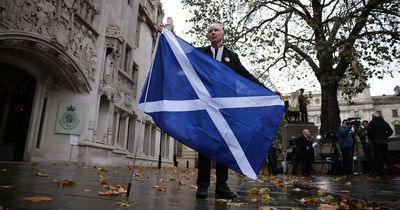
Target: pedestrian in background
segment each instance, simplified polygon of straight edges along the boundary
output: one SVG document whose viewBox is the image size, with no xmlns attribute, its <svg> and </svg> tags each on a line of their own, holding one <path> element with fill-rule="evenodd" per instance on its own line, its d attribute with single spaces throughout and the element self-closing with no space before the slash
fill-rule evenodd
<svg viewBox="0 0 400 210">
<path fill-rule="evenodd" d="M 364 163 L 363 165 L 364 169 L 364 173 L 368 173 L 373 176 L 376 171 L 376 163 L 373 152 L 373 146 L 371 141 L 369 140 L 367 132 L 368 127 L 368 123 L 369 124 L 367 120 L 363 120 L 365 121 L 362 121 L 362 128 L 359 134 L 359 139 L 360 139 L 364 154 Z"/>
<path fill-rule="evenodd" d="M 304 129 L 301 136 L 296 139 L 296 146 L 298 155 L 297 156 L 299 162 L 301 167 L 301 171 L 302 175 L 307 177 L 311 175 L 313 171 L 312 164 L 314 160 L 314 150 L 312 144 L 312 138 L 311 133 L 308 129 Z"/>
<path fill-rule="evenodd" d="M 391 169 L 391 165 L 390 160 L 388 154 L 388 139 L 393 133 L 393 131 L 389 124 L 387 123 L 379 113 L 375 112 L 372 117 L 372 119 L 369 124 L 367 129 L 368 139 L 372 142 L 377 168 L 378 174 L 381 176 L 392 175 Z"/>
</svg>

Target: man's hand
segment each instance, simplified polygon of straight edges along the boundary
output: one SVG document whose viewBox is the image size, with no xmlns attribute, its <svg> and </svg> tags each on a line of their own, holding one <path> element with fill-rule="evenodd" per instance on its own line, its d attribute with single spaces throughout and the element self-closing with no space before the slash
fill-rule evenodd
<svg viewBox="0 0 400 210">
<path fill-rule="evenodd" d="M 157 30 L 160 34 L 161 33 L 164 27 L 165 26 L 161 23 L 157 24 L 156 28 L 157 26 Z"/>
<path fill-rule="evenodd" d="M 283 100 L 283 96 L 281 92 L 277 91 L 274 92 L 277 93 L 280 97 L 281 100 Z"/>
</svg>

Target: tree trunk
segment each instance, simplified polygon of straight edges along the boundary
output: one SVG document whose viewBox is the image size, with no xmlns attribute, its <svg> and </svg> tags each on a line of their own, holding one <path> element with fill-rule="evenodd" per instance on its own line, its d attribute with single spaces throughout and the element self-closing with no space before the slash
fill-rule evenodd
<svg viewBox="0 0 400 210">
<path fill-rule="evenodd" d="M 321 85 L 322 104 L 321 105 L 321 121 L 320 134 L 322 135 L 333 130 L 335 133 L 340 125 L 340 111 L 338 103 L 337 96 L 338 84 L 334 84 L 326 82 L 320 81 Z"/>
</svg>

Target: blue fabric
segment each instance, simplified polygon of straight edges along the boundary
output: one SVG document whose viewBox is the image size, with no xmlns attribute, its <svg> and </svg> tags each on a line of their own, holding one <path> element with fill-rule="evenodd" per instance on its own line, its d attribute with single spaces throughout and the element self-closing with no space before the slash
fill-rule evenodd
<svg viewBox="0 0 400 210">
<path fill-rule="evenodd" d="M 197 110 L 183 112 L 179 111 L 173 112 L 162 111 L 156 112 L 148 112 L 158 127 L 177 140 L 205 156 L 218 162 L 238 172 L 243 174 L 225 140 L 218 130 L 209 114 L 204 110 Z M 218 109 L 238 140 L 252 168 L 257 175 L 260 170 L 273 139 L 283 113 L 284 108 L 283 103 L 280 105 L 257 107 L 231 108 Z M 164 34 L 160 34 L 151 72 L 148 76 L 139 99 L 139 105 L 148 102 L 154 102 L 164 100 L 193 100 L 199 98 L 184 72 L 172 50 Z M 241 76 L 225 65 L 196 49 L 178 37 L 176 37 L 179 44 L 212 98 L 231 97 L 266 96 L 277 96 L 274 92 L 255 83 Z"/>
<path fill-rule="evenodd" d="M 352 147 L 353 145 L 353 138 L 350 132 L 352 128 L 351 126 L 343 127 L 342 125 L 340 128 L 339 126 L 338 133 L 339 133 L 338 137 L 340 148 L 345 148 Z"/>
</svg>

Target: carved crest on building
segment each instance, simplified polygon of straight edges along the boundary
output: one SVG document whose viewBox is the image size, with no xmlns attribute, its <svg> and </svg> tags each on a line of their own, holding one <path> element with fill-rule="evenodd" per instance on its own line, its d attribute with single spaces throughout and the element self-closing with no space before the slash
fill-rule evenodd
<svg viewBox="0 0 400 210">
<path fill-rule="evenodd" d="M 95 67 L 97 60 L 96 43 L 98 34 L 91 26 L 97 12 L 93 5 L 91 0 L 59 0 L 55 1 L 45 0 L 0 0 L 0 28 L 6 28 L 4 30 L 29 32 L 38 36 L 44 37 L 62 46 L 68 54 L 76 60 L 84 70 L 85 75 L 89 78 L 93 78 L 96 67 Z"/>
</svg>

